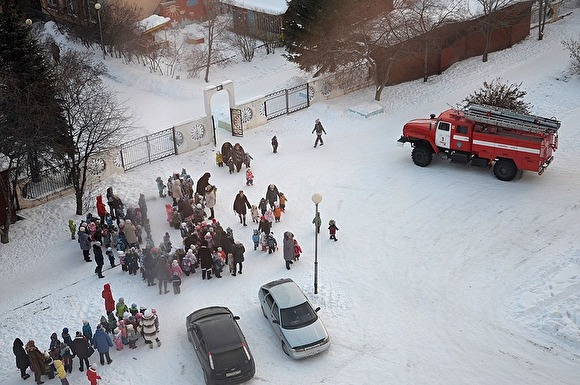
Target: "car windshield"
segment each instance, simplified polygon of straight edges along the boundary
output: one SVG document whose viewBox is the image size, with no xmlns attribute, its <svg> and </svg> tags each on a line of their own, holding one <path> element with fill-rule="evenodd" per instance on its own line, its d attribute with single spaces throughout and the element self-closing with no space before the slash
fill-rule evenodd
<svg viewBox="0 0 580 385">
<path fill-rule="evenodd" d="M 212 356 L 216 370 L 226 370 L 234 366 L 239 365 L 245 362 L 247 358 L 243 350 L 242 346 L 229 350 L 216 353 L 217 352 L 212 352 Z"/>
<path fill-rule="evenodd" d="M 294 329 L 303 327 L 315 322 L 317 318 L 317 314 L 307 301 L 301 304 L 294 307 L 289 308 L 281 309 L 281 324 L 282 328 L 287 329 Z"/>
</svg>

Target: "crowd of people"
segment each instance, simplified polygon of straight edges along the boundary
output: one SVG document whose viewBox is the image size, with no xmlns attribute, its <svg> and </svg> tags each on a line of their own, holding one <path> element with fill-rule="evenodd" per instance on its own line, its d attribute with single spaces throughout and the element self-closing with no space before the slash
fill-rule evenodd
<svg viewBox="0 0 580 385">
<path fill-rule="evenodd" d="M 170 200 L 165 206 L 168 225 L 180 231 L 181 243 L 173 246 L 169 232 L 165 232 L 162 242 L 156 246 L 152 238 L 144 193 L 140 195 L 137 207 L 126 207 L 110 186 L 106 192 L 108 211 L 101 194 L 96 197 L 97 215 L 88 214 L 78 225 L 71 219 L 69 225 L 72 240 L 77 237 L 84 261 L 91 262 L 91 253 L 96 264 L 95 275 L 104 279 L 103 268 L 106 256 L 111 268 L 116 267 L 117 258 L 122 271 L 135 276 L 138 271 L 148 287 L 157 286 L 160 295 L 168 293 L 167 285 L 171 284 L 174 294 L 180 294 L 182 278 L 192 276 L 199 268 L 203 281 L 221 277 L 226 267 L 232 276 L 242 274 L 245 250 L 244 243 L 235 239 L 231 226 L 224 229 L 215 214 L 218 188 L 210 183 L 211 173 L 205 172 L 196 184 L 184 168 L 180 173 L 174 173 L 165 181 L 159 176 L 156 180 L 159 196 Z M 30 368 L 38 385 L 43 383 L 41 376 L 58 377 L 64 385 L 69 385 L 65 375 L 72 372 L 73 358 L 78 357 L 80 372 L 87 368 L 87 377 L 93 385 L 99 378 L 96 363 L 89 364 L 89 358 L 96 349 L 101 365 L 113 363 L 108 350 L 113 347 L 120 351 L 125 347 L 135 349 L 140 338 L 151 348 L 162 345 L 158 337 L 159 323 L 155 309 L 127 305 L 122 297 L 115 303 L 109 283 L 103 286 L 102 296 L 105 302 L 105 312 L 93 333 L 89 322 L 85 320 L 73 338 L 66 327 L 62 329 L 61 339 L 53 332 L 47 351 L 41 351 L 31 339 L 25 345 L 18 337 L 14 341 L 13 348 L 17 366 L 23 379 L 31 377 L 26 371 Z M 279 250 L 272 228 L 286 211 L 287 197 L 273 184 L 269 184 L 263 197 L 252 205 L 242 189 L 234 197 L 233 208 L 242 226 L 248 226 L 248 211 L 254 226 L 252 241 L 254 249 L 271 254 Z M 246 167 L 246 186 L 253 186 L 253 174 L 250 168 L 251 156 L 238 143 L 225 147 L 230 170 L 240 170 L 243 163 Z M 283 232 L 283 257 L 286 269 L 290 270 L 293 263 L 299 260 L 302 250 L 292 232 Z M 336 224 L 332 219 L 329 224 L 330 239 L 336 240 Z M 217 152 L 216 163 L 220 168 L 224 165 L 223 153 Z M 318 215 L 313 221 L 318 233 L 322 224 Z"/>
<path fill-rule="evenodd" d="M 20 372 L 21 378 L 25 380 L 30 377 L 26 369 L 31 368 L 36 384 L 43 384 L 42 376 L 47 376 L 49 380 L 58 377 L 63 385 L 68 385 L 67 374 L 73 371 L 73 359 L 78 357 L 79 371 L 87 370 L 87 377 L 91 384 L 96 384 L 99 378 L 96 363 L 89 364 L 89 359 L 96 351 L 99 355 L 100 365 L 111 364 L 110 349 L 114 346 L 119 352 L 126 346 L 131 349 L 135 349 L 140 338 L 152 349 L 154 344 L 161 347 L 161 342 L 158 337 L 159 323 L 156 310 L 139 307 L 134 303 L 129 308 L 122 297 L 115 304 L 109 283 L 103 287 L 102 296 L 105 302 L 105 311 L 108 316 L 102 315 L 93 334 L 90 322 L 86 320 L 82 320 L 82 327 L 77 330 L 73 338 L 67 327 L 63 328 L 59 338 L 56 332 L 52 333 L 47 349 L 41 351 L 34 340 L 29 340 L 25 345 L 20 338 L 16 338 L 13 343 L 13 350 L 16 360 L 16 365 Z"/>
</svg>

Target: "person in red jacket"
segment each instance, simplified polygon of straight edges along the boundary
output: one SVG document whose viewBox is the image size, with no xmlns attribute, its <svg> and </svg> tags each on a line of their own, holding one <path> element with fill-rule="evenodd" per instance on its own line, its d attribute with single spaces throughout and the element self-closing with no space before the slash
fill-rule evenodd
<svg viewBox="0 0 580 385">
<path fill-rule="evenodd" d="M 86 373 L 87 377 L 90 382 L 91 385 L 97 385 L 97 380 L 101 379 L 101 377 L 97 374 L 96 369 L 97 371 L 97 364 L 95 363 L 93 363 L 89 368 Z"/>
<path fill-rule="evenodd" d="M 98 195 L 96 198 L 97 204 L 96 202 L 97 214 L 100 218 L 101 222 L 101 224 L 104 224 L 105 223 L 104 219 L 106 214 L 107 213 L 106 208 L 103 202 L 103 198 L 102 195 Z"/>
<path fill-rule="evenodd" d="M 105 303 L 105 307 L 106 313 L 107 315 L 115 311 L 116 305 L 115 301 L 113 297 L 109 283 L 105 284 L 102 292 L 102 298 L 104 299 Z"/>
</svg>

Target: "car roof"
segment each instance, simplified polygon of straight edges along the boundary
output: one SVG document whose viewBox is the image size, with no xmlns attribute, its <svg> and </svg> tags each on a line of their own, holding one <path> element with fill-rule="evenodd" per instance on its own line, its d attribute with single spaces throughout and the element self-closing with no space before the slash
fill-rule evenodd
<svg viewBox="0 0 580 385">
<path fill-rule="evenodd" d="M 264 288 L 270 291 L 276 302 L 279 308 L 286 308 L 296 306 L 307 301 L 307 299 L 302 291 L 294 281 L 290 278 L 286 278 L 270 282 L 262 286 Z"/>
<path fill-rule="evenodd" d="M 214 349 L 241 343 L 241 337 L 236 323 L 231 312 L 228 308 L 215 306 L 201 309 L 191 314 L 188 319 L 191 323 L 195 323 L 201 329 L 209 349 Z"/>
</svg>

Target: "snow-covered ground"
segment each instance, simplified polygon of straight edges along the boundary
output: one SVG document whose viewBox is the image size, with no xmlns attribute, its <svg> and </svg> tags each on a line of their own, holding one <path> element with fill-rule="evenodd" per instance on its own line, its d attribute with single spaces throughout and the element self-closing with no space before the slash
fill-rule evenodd
<svg viewBox="0 0 580 385">
<path fill-rule="evenodd" d="M 135 205 L 140 192 L 146 195 L 156 244 L 167 230 L 177 245 L 180 235 L 166 224 L 163 206 L 169 200 L 158 198 L 154 180 L 185 168 L 195 180 L 208 171 L 218 190 L 217 219 L 247 246 L 244 275 L 203 281 L 198 273 L 183 280 L 181 295 L 159 295 L 156 288 L 148 288 L 139 276 L 129 276 L 118 268 L 106 271 L 104 280 L 93 275 L 94 263 L 84 263 L 77 242 L 71 240 L 66 221 L 75 217 L 72 195 L 20 213 L 25 219 L 11 226 L 11 243 L 0 246 L 0 313 L 0 384 L 21 384 L 10 348 L 15 337 L 35 340 L 41 349 L 48 349 L 50 334 L 67 327 L 74 333 L 86 318 L 94 327 L 104 311 L 101 289 L 110 282 L 115 300 L 122 296 L 127 302 L 158 309 L 163 345 L 150 351 L 140 343 L 137 350 L 112 351 L 113 364 L 98 369 L 104 385 L 202 384 L 202 370 L 185 335 L 185 317 L 192 311 L 208 305 L 226 305 L 238 315 L 256 362 L 256 376 L 247 384 L 412 384 L 447 385 L 580 384 L 580 275 L 579 218 L 580 78 L 567 75 L 568 58 L 560 40 L 580 36 L 580 11 L 548 27 L 543 42 L 534 36 L 506 51 L 491 54 L 488 64 L 476 58 L 459 63 L 442 75 L 389 88 L 383 92 L 384 113 L 367 119 L 348 112 L 348 108 L 373 101 L 374 89 L 367 89 L 272 121 L 235 139 L 218 129 L 218 142 L 239 142 L 253 155 L 254 187 L 246 187 L 243 173 L 232 175 L 214 165 L 215 148 L 209 146 L 182 156 L 165 159 L 110 179 L 97 188 L 102 194 L 111 185 L 126 203 Z M 437 158 L 427 169 L 412 165 L 409 147 L 395 146 L 403 124 L 411 118 L 425 117 L 456 104 L 483 84 L 498 77 L 511 82 L 521 82 L 536 115 L 554 116 L 563 121 L 555 161 L 541 177 L 528 171 L 517 182 L 499 182 L 489 170 L 452 164 Z M 320 311 L 333 341 L 329 351 L 298 363 L 286 357 L 260 310 L 256 294 L 261 284 L 282 277 L 292 277 Z M 203 113 L 202 81 L 185 79 L 176 80 L 106 59 L 112 77 L 107 82 L 119 90 L 140 119 L 143 133 L 157 131 Z M 292 231 L 304 249 L 303 258 L 286 271 L 281 250 L 273 255 L 251 250 L 251 226 L 242 228 L 232 210 L 233 197 L 241 188 L 255 204 L 273 182 L 288 196 L 287 212 L 272 229 L 280 242 L 284 230 Z M 239 100 L 276 89 L 304 75 L 282 59 L 280 49 L 276 54 L 212 72 L 212 83 L 233 79 Z M 314 216 L 313 192 L 324 196 L 319 207 L 324 224 L 333 218 L 338 224 L 338 242 L 329 241 L 326 230 L 319 235 L 319 294 L 313 294 Z M 327 131 L 324 146 L 314 149 L 312 130 L 315 118 L 320 118 Z M 76 361 L 69 378 L 71 385 L 87 382 Z M 279 154 L 271 153 L 270 138 L 277 134 L 280 143 Z M 212 102 L 217 112 L 225 100 L 217 96 Z"/>
</svg>

